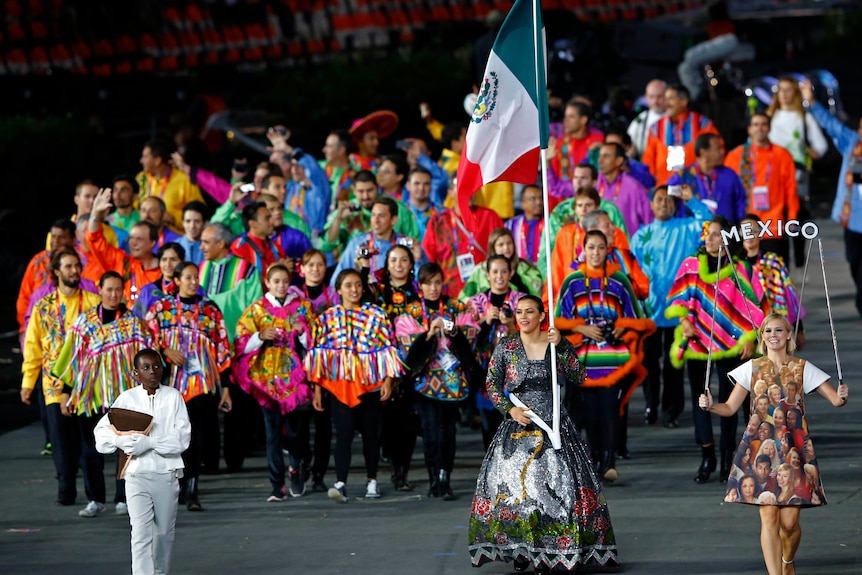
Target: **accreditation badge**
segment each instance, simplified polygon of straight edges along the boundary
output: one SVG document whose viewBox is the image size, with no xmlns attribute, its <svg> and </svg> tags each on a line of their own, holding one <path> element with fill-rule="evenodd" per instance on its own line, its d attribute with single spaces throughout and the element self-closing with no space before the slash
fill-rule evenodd
<svg viewBox="0 0 862 575">
<path fill-rule="evenodd" d="M 476 267 L 475 260 L 472 254 L 469 253 L 456 256 L 456 263 L 460 277 L 462 282 L 467 282 L 475 270 Z"/>
</svg>

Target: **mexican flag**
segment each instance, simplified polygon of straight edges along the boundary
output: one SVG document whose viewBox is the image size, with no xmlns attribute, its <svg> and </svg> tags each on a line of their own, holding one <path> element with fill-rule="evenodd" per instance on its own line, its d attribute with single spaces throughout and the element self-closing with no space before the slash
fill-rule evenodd
<svg viewBox="0 0 862 575">
<path fill-rule="evenodd" d="M 478 98 L 468 129 L 457 173 L 457 193 L 462 219 L 469 229 L 475 229 L 475 222 L 469 207 L 470 197 L 483 185 L 497 181 L 531 184 L 536 182 L 539 168 L 540 148 L 546 148 L 549 134 L 546 69 L 545 33 L 539 0 L 516 0 L 499 32 L 489 56 Z"/>
</svg>

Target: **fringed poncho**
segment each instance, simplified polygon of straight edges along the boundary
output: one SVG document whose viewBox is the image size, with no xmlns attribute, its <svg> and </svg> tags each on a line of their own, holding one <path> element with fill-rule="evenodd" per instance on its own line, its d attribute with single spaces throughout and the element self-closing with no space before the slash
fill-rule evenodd
<svg viewBox="0 0 862 575">
<path fill-rule="evenodd" d="M 143 348 L 153 348 L 153 336 L 143 319 L 132 310 L 117 312 L 119 317 L 107 323 L 102 323 L 101 306 L 96 306 L 78 317 L 68 334 L 52 371 L 67 386 L 73 388 L 70 395 L 72 410 L 78 415 L 91 415 L 103 411 L 113 404 L 122 392 L 136 385 L 132 372 L 134 355 Z"/>
<path fill-rule="evenodd" d="M 710 272 L 706 253 L 686 258 L 680 268 L 668 296 L 669 305 L 665 313 L 666 317 L 688 318 L 698 334 L 693 338 L 684 337 L 682 324 L 675 329 L 675 339 L 670 352 L 673 365 L 680 368 L 687 359 L 707 360 L 712 346 L 712 358 L 716 360 L 738 356 L 744 343 L 756 340 L 756 327 L 760 325 L 764 316 L 759 304 L 762 296 L 759 282 L 752 287 L 745 266 L 740 262 L 735 262 L 736 275 L 730 265 L 723 265 L 720 271 L 718 287 L 718 297 L 716 298 L 716 272 Z M 712 316 L 714 304 L 715 308 L 714 331 Z"/>
<path fill-rule="evenodd" d="M 379 389 L 387 377 L 399 377 L 403 371 L 394 342 L 391 325 L 384 311 L 378 306 L 366 303 L 355 309 L 348 310 L 341 304 L 332 307 L 317 318 L 312 326 L 312 336 L 309 350 L 304 362 L 309 381 L 317 383 L 329 391 L 340 401 L 351 408 L 359 404 L 361 395 Z"/>
<path fill-rule="evenodd" d="M 184 302 L 178 298 L 164 298 L 156 301 L 150 308 L 146 320 L 161 349 L 178 349 L 187 359 L 183 366 L 172 366 L 168 384 L 181 392 L 186 402 L 198 395 L 213 392 L 217 388 L 221 373 L 230 367 L 230 346 L 223 316 L 218 306 L 209 299 L 196 296 L 193 303 Z"/>
<path fill-rule="evenodd" d="M 250 306 L 241 317 L 237 325 L 232 374 L 242 389 L 254 397 L 262 407 L 279 406 L 283 414 L 311 401 L 313 395 L 305 380 L 306 376 L 299 353 L 301 347 L 296 340 L 308 331 L 312 310 L 309 302 L 289 294 L 283 306 L 276 306 L 267 295 Z M 261 342 L 258 335 L 255 342 L 252 337 L 267 328 L 275 328 L 277 335 L 274 340 Z"/>
<path fill-rule="evenodd" d="M 566 337 L 576 348 L 579 361 L 587 373 L 583 387 L 609 387 L 621 381 L 628 376 L 633 376 L 621 402 L 621 406 L 626 405 L 633 391 L 646 377 L 643 346 L 646 337 L 655 331 L 655 322 L 645 317 L 628 279 L 617 264 L 608 262 L 603 270 L 591 270 L 585 264 L 568 276 L 563 285 L 555 316 L 555 326 L 562 330 L 569 330 L 582 325 L 601 325 L 609 321 L 615 327 L 625 329 L 624 333 L 614 342 L 597 342 L 576 333 Z"/>
<path fill-rule="evenodd" d="M 767 311 L 771 313 L 776 313 L 787 316 L 788 321 L 795 323 L 797 319 L 805 316 L 805 311 L 801 304 L 799 295 L 781 256 L 772 252 L 761 253 L 759 258 L 753 266 L 753 281 L 759 282 L 762 291 L 766 299 Z"/>
</svg>

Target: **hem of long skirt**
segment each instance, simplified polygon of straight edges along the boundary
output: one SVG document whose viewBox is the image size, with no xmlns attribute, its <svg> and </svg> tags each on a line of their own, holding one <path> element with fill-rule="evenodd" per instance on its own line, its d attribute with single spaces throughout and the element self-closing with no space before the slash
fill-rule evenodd
<svg viewBox="0 0 862 575">
<path fill-rule="evenodd" d="M 601 545 L 585 546 L 570 552 L 563 552 L 556 550 L 529 548 L 522 545 L 503 546 L 486 544 L 468 545 L 472 566 L 478 567 L 491 562 L 510 562 L 517 559 L 529 561 L 534 567 L 543 567 L 550 570 L 558 569 L 571 570 L 581 566 L 588 567 L 617 568 L 621 565 L 618 558 L 616 545 Z"/>
</svg>

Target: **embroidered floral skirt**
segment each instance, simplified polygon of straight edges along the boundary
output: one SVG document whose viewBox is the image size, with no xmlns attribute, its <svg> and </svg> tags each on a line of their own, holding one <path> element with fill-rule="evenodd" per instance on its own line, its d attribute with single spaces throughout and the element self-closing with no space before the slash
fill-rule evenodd
<svg viewBox="0 0 862 575">
<path fill-rule="evenodd" d="M 492 561 L 527 560 L 535 567 L 559 570 L 571 570 L 582 565 L 615 567 L 619 565 L 614 533 L 605 499 L 586 447 L 567 415 L 561 421 L 562 449 L 555 450 L 542 430 L 533 424 L 523 427 L 511 419 L 506 419 L 499 428 L 488 450 L 480 470 L 469 522 L 468 543 L 472 564 L 477 567 Z"/>
</svg>

